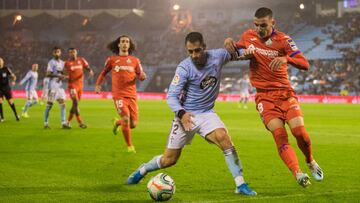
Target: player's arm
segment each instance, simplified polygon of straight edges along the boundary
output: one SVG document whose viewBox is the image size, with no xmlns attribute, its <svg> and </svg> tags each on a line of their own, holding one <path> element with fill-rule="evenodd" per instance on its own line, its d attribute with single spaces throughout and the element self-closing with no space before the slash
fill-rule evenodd
<svg viewBox="0 0 360 203">
<path fill-rule="evenodd" d="M 95 91 L 96 93 L 100 93 L 101 89 L 101 86 L 108 72 L 109 73 L 111 70 L 112 66 L 111 65 L 111 61 L 109 57 L 105 63 L 105 66 L 103 70 L 101 72 L 97 79 L 95 87 Z"/>
<path fill-rule="evenodd" d="M 27 82 L 30 78 L 31 76 L 30 72 L 27 72 L 27 73 L 24 78 L 20 81 L 20 85 L 22 85 Z"/>
<path fill-rule="evenodd" d="M 49 61 L 47 66 L 46 77 L 53 78 L 58 78 L 59 76 L 59 75 L 54 73 L 52 67 L 51 61 Z"/>
<path fill-rule="evenodd" d="M 9 74 L 11 78 L 11 84 L 14 85 L 15 85 L 16 79 L 16 75 L 12 72 L 10 68 L 7 68 Z"/>
<path fill-rule="evenodd" d="M 83 66 L 89 73 L 89 78 L 92 78 L 94 76 L 94 72 L 93 71 L 90 67 L 89 64 L 86 59 L 82 58 L 81 57 L 83 65 Z"/>
<path fill-rule="evenodd" d="M 167 96 L 167 102 L 169 106 L 175 114 L 180 120 L 183 127 L 185 131 L 187 131 L 191 130 L 191 129 L 194 124 L 191 118 L 193 116 L 190 112 L 186 112 L 180 101 L 180 97 L 182 92 L 183 91 L 188 79 L 188 73 L 185 69 L 184 67 L 178 66 L 174 77 L 170 85 Z"/>
<path fill-rule="evenodd" d="M 308 70 L 310 67 L 309 63 L 305 57 L 297 47 L 295 43 L 292 39 L 288 37 L 289 38 L 285 38 L 284 43 L 284 51 L 286 55 L 281 57 L 277 57 L 271 61 L 270 66 L 271 70 L 275 71 L 281 67 L 281 65 L 289 63 L 290 64 L 299 69 L 304 70 Z"/>
<path fill-rule="evenodd" d="M 135 69 L 136 71 L 137 76 L 140 81 L 142 81 L 146 80 L 147 76 L 145 72 L 143 70 L 141 63 L 139 59 L 137 59 L 137 64 Z"/>
<path fill-rule="evenodd" d="M 231 60 L 247 60 L 251 59 L 254 55 L 255 51 L 254 49 L 247 49 L 245 45 L 245 39 L 244 34 L 243 34 L 238 42 L 236 42 L 231 38 L 226 38 L 224 42 L 224 48 L 229 52 L 231 56 Z"/>
</svg>

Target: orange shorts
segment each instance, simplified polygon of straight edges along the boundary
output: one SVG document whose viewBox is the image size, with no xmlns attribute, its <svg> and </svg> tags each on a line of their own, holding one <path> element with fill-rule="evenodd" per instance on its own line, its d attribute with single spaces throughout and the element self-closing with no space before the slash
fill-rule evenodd
<svg viewBox="0 0 360 203">
<path fill-rule="evenodd" d="M 82 88 L 69 88 L 69 91 L 71 99 L 75 99 L 79 100 L 81 99 L 82 91 L 83 91 Z"/>
<path fill-rule="evenodd" d="M 118 113 L 121 117 L 126 116 L 127 116 L 133 121 L 137 121 L 138 119 L 138 109 L 137 102 L 135 98 L 124 97 L 122 98 L 114 98 L 114 102 L 116 109 Z"/>
<path fill-rule="evenodd" d="M 290 90 L 275 90 L 273 91 L 260 91 L 256 94 L 255 99 L 257 109 L 260 114 L 261 118 L 266 126 L 273 118 L 278 118 L 286 122 L 294 118 L 299 116 L 303 116 L 297 97 L 295 95 L 294 91 Z"/>
</svg>

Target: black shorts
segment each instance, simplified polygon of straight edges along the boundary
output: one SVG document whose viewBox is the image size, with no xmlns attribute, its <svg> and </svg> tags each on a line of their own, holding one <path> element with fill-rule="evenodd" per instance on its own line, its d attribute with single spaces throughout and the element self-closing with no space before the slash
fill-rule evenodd
<svg viewBox="0 0 360 203">
<path fill-rule="evenodd" d="M 6 89 L 0 88 L 0 98 L 6 97 L 5 98 L 8 100 L 13 98 L 12 96 L 12 92 L 10 88 L 4 88 Z"/>
</svg>

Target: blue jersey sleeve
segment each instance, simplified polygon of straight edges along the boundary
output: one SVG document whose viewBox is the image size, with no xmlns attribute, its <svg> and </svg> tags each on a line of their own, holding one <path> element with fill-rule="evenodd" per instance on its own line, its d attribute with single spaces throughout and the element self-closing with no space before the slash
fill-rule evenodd
<svg viewBox="0 0 360 203">
<path fill-rule="evenodd" d="M 174 77 L 170 85 L 167 96 L 167 102 L 169 106 L 172 110 L 173 112 L 177 112 L 180 110 L 184 109 L 180 101 L 180 96 L 188 80 L 188 72 L 184 67 L 180 66 L 178 66 Z"/>
<path fill-rule="evenodd" d="M 31 77 L 31 73 L 29 72 L 28 71 L 24 78 L 20 81 L 20 85 L 22 85 L 27 82 L 30 78 Z"/>
</svg>

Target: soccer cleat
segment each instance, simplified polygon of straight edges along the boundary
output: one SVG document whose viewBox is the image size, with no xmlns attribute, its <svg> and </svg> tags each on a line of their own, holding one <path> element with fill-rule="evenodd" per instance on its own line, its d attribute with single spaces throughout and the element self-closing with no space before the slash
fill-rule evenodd
<svg viewBox="0 0 360 203">
<path fill-rule="evenodd" d="M 27 112 L 23 112 L 21 115 L 21 117 L 25 118 L 29 118 L 29 116 Z"/>
<path fill-rule="evenodd" d="M 119 119 L 115 117 L 112 119 L 113 126 L 113 130 L 112 130 L 114 135 L 117 135 L 119 131 L 119 127 L 118 129 L 119 125 L 118 127 L 117 122 Z"/>
<path fill-rule="evenodd" d="M 311 161 L 313 162 L 307 164 L 312 173 L 312 175 L 316 181 L 322 181 L 324 177 L 324 174 L 322 170 L 315 160 Z"/>
<path fill-rule="evenodd" d="M 128 146 L 127 148 L 127 152 L 130 153 L 136 153 L 135 147 L 133 146 Z"/>
<path fill-rule="evenodd" d="M 141 175 L 140 171 L 140 167 L 141 169 L 144 165 L 143 163 L 141 166 L 128 177 L 127 184 L 129 184 L 130 185 L 139 183 L 140 181 L 144 176 L 145 175 Z"/>
<path fill-rule="evenodd" d="M 300 172 L 296 174 L 296 177 L 298 184 L 305 188 L 309 186 L 310 184 L 311 186 L 310 177 L 305 173 Z"/>
<path fill-rule="evenodd" d="M 49 125 L 47 124 L 45 124 L 44 127 L 44 129 L 51 129 Z"/>
<path fill-rule="evenodd" d="M 237 187 L 235 191 L 235 193 L 240 194 L 251 196 L 254 196 L 258 194 L 247 185 L 249 184 L 244 183 L 238 186 Z"/>
<path fill-rule="evenodd" d="M 16 121 L 20 121 L 20 119 L 18 115 L 16 117 Z"/>
<path fill-rule="evenodd" d="M 4 122 L 5 121 L 4 118 L 0 118 L 0 122 Z"/>
<path fill-rule="evenodd" d="M 87 127 L 87 125 L 83 123 L 79 124 L 79 127 L 83 129 L 86 129 Z"/>
<path fill-rule="evenodd" d="M 65 123 L 63 124 L 62 125 L 62 129 L 71 129 L 71 126 L 69 124 Z"/>
</svg>

